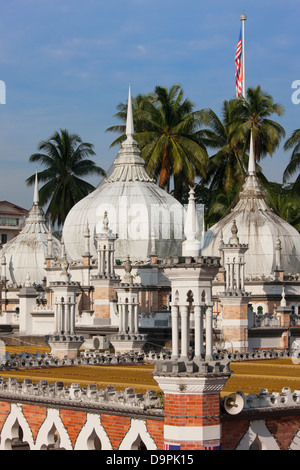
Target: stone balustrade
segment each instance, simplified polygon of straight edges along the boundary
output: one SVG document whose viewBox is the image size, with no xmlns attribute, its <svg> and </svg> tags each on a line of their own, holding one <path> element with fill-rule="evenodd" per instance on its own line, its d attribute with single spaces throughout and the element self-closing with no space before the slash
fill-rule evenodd
<svg viewBox="0 0 300 470">
<path fill-rule="evenodd" d="M 268 389 L 261 389 L 259 394 L 248 394 L 247 396 L 242 392 L 236 392 L 243 398 L 244 404 L 242 411 L 248 411 L 266 408 L 268 409 L 283 408 L 292 408 L 296 407 L 300 409 L 300 391 L 298 390 L 293 391 L 288 387 L 284 387 L 281 392 L 275 392 L 269 393 Z M 225 396 L 224 400 L 227 398 Z"/>
<path fill-rule="evenodd" d="M 22 402 L 23 400 L 32 402 L 49 403 L 59 402 L 61 407 L 65 401 L 65 405 L 82 405 L 87 406 L 90 404 L 89 408 L 95 407 L 102 408 L 116 408 L 124 410 L 129 408 L 133 408 L 144 411 L 149 410 L 162 410 L 161 400 L 154 390 L 148 390 L 145 394 L 141 393 L 135 393 L 134 388 L 127 388 L 118 392 L 112 384 L 104 389 L 98 389 L 96 384 L 90 384 L 86 387 L 81 387 L 79 383 L 74 383 L 67 385 L 60 381 L 51 384 L 44 380 L 34 383 L 31 378 L 26 378 L 22 381 L 18 381 L 16 376 L 5 379 L 0 375 L 0 399 L 12 399 L 12 396 Z"/>
</svg>

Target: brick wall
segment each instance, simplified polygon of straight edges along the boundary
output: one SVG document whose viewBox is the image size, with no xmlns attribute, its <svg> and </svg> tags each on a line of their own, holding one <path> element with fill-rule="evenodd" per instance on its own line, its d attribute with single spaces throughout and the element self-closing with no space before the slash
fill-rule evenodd
<svg viewBox="0 0 300 470">
<path fill-rule="evenodd" d="M 218 394 L 168 394 L 165 398 L 165 425 L 175 427 L 186 427 L 190 436 L 194 435 L 195 439 L 186 439 L 182 441 L 178 441 L 181 450 L 201 450 L 208 446 L 210 447 L 219 446 L 219 440 L 205 440 L 205 444 L 200 440 L 198 435 L 198 429 L 202 428 L 206 429 L 212 426 L 220 426 L 220 402 Z M 172 439 L 165 438 L 165 444 L 172 444 Z M 195 433 L 193 427 L 199 427 Z"/>
<path fill-rule="evenodd" d="M 247 443 L 248 449 L 257 438 L 262 449 L 269 450 L 276 448 L 279 450 L 299 449 L 300 433 L 300 416 L 284 416 L 284 411 L 282 416 L 276 412 L 276 417 L 270 418 L 264 417 L 262 420 L 259 414 L 252 416 L 250 421 L 241 415 L 241 419 L 234 418 L 234 419 L 227 418 L 222 421 L 222 450 L 237 450 L 243 441 L 244 436 L 247 436 Z M 298 442 L 294 444 L 297 439 Z"/>
<path fill-rule="evenodd" d="M 238 416 L 220 415 L 220 404 L 216 394 L 194 395 L 170 394 L 166 399 L 165 418 L 155 419 L 141 415 L 135 414 L 134 418 L 124 413 L 116 415 L 98 411 L 88 412 L 76 409 L 59 408 L 48 408 L 44 406 L 25 403 L 10 403 L 6 401 L 0 401 L 0 450 L 8 448 L 13 436 L 12 429 L 16 432 L 16 422 L 24 432 L 24 441 L 29 443 L 31 450 L 45 448 L 52 443 L 49 437 L 51 429 L 57 429 L 62 437 L 62 447 L 69 449 L 76 449 L 80 437 L 81 447 L 93 449 L 93 440 L 88 438 L 97 434 L 104 450 L 132 449 L 139 438 L 150 449 L 163 450 L 165 444 L 174 443 L 171 438 L 165 438 L 165 426 L 177 426 L 181 429 L 186 428 L 196 440 L 186 438 L 179 442 L 181 450 L 209 449 L 219 445 L 216 440 L 201 440 L 197 434 L 202 426 L 208 429 L 212 426 L 221 426 L 221 450 L 229 450 L 248 449 L 255 444 L 266 450 L 276 449 L 280 450 L 299 449 L 300 445 L 300 414 L 298 409 L 294 414 L 287 415 L 284 410 L 270 413 L 253 412 L 250 419 L 245 412 Z"/>
<path fill-rule="evenodd" d="M 42 445 L 45 449 L 51 442 L 47 440 L 49 430 L 54 426 L 48 414 L 49 408 L 25 403 L 17 405 L 18 413 L 12 416 L 16 409 L 9 403 L 4 401 L 0 401 L 0 424 L 1 442 L 11 441 L 11 431 L 17 420 L 21 428 L 25 421 L 20 420 L 20 414 L 25 419 L 29 426 L 34 441 L 29 443 L 33 448 L 38 440 L 40 448 Z M 140 432 L 135 430 L 135 428 L 138 418 L 133 421 L 131 417 L 102 413 L 91 413 L 98 418 L 98 425 L 106 435 L 109 443 L 109 450 L 118 450 L 125 436 L 130 432 L 132 437 L 126 440 L 129 446 L 129 450 L 137 438 Z M 73 449 L 75 449 L 78 437 L 84 428 L 86 436 L 90 436 L 94 431 L 94 424 L 90 426 L 90 429 L 85 429 L 88 425 L 88 412 L 62 408 L 58 410 L 60 422 L 62 427 L 55 426 L 58 429 L 63 429 L 69 440 Z M 152 440 L 152 449 L 155 448 L 159 450 L 163 450 L 163 420 L 142 419 L 146 431 L 140 435 L 140 439 L 146 443 Z M 43 426 L 46 430 L 45 435 L 41 437 Z"/>
</svg>

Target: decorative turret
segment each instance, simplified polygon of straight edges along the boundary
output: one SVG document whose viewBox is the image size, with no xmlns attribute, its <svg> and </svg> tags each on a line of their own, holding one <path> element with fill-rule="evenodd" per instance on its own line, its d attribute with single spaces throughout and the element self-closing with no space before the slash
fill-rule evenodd
<svg viewBox="0 0 300 470">
<path fill-rule="evenodd" d="M 248 248 L 248 245 L 239 243 L 238 231 L 235 219 L 233 222 L 231 229 L 231 236 L 228 244 L 223 243 L 220 247 L 223 252 L 223 256 L 222 256 L 225 267 L 226 273 L 226 290 L 229 291 L 244 291 L 244 268 L 245 264 L 244 255 Z"/>
<path fill-rule="evenodd" d="M 141 351 L 147 340 L 147 335 L 139 333 L 138 319 L 139 313 L 139 293 L 141 289 L 141 285 L 133 282 L 133 277 L 131 274 L 132 267 L 129 254 L 124 264 L 125 274 L 123 278 L 123 281 L 116 286 L 117 298 L 117 307 L 119 319 L 119 330 L 117 335 L 111 336 L 110 341 L 116 352 L 121 353 L 131 351 L 141 352 Z"/>
<path fill-rule="evenodd" d="M 94 238 L 97 243 L 98 267 L 97 276 L 104 278 L 115 278 L 114 263 L 114 244 L 118 236 L 112 232 L 109 228 L 109 221 L 107 212 L 105 210 L 103 220 L 103 225 L 101 233 L 95 235 Z"/>
<path fill-rule="evenodd" d="M 97 246 L 97 257 L 98 263 L 97 274 L 91 276 L 91 283 L 95 289 L 94 294 L 95 299 L 93 307 L 95 314 L 95 318 L 101 318 L 101 321 L 111 323 L 112 304 L 116 299 L 115 287 L 120 281 L 120 277 L 115 272 L 114 264 L 115 246 L 115 242 L 117 238 L 117 234 L 113 233 L 109 226 L 108 214 L 105 210 L 103 217 L 101 232 L 94 235 Z"/>
<path fill-rule="evenodd" d="M 248 349 L 248 313 L 249 293 L 245 292 L 244 282 L 245 270 L 245 254 L 248 249 L 248 245 L 240 243 L 238 235 L 238 227 L 234 219 L 231 228 L 231 235 L 227 244 L 222 241 L 219 248 L 223 253 L 222 257 L 225 269 L 225 291 L 218 293 L 219 299 L 223 307 L 223 313 L 222 317 L 223 321 L 223 338 L 225 342 L 225 348 L 236 351 L 242 352 Z"/>
<path fill-rule="evenodd" d="M 195 198 L 195 192 L 192 186 L 189 193 L 189 199 L 187 212 L 184 229 L 184 233 L 187 239 L 182 243 L 182 256 L 200 256 L 200 250 L 201 244 L 198 239 L 199 231 L 199 227 L 196 209 Z"/>
<path fill-rule="evenodd" d="M 66 356 L 70 358 L 74 358 L 77 357 L 80 347 L 84 341 L 83 337 L 76 336 L 75 325 L 75 316 L 77 305 L 77 295 L 80 290 L 80 282 L 71 282 L 71 277 L 69 271 L 69 267 L 63 241 L 62 242 L 62 252 L 61 271 L 57 280 L 50 282 L 50 288 L 52 291 L 54 300 L 55 324 L 53 333 L 49 336 L 48 341 L 51 351 L 52 356 L 56 358 L 62 359 Z"/>
</svg>

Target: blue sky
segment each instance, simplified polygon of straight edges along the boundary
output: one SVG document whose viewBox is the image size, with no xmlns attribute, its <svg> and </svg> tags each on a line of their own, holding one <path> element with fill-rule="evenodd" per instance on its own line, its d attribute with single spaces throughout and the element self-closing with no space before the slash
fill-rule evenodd
<svg viewBox="0 0 300 470">
<path fill-rule="evenodd" d="M 108 149 L 116 135 L 104 132 L 106 128 L 117 123 L 114 117 L 118 103 L 127 101 L 129 80 L 133 95 L 151 92 L 156 85 L 169 86 L 178 82 L 183 88 L 186 96 L 194 102 L 196 109 L 210 107 L 219 114 L 223 101 L 235 96 L 234 56 L 240 28 L 240 16 L 243 11 L 248 15 L 245 25 L 246 65 L 246 87 L 259 85 L 285 107 L 285 115 L 278 119 L 289 136 L 293 130 L 300 127 L 300 105 L 292 102 L 292 82 L 300 79 L 299 15 L 300 5 L 299 0 L 209 0 L 105 0 L 2 0 L 0 4 L 0 79 L 6 83 L 6 104 L 0 104 L 0 200 L 7 200 L 27 208 L 31 208 L 33 189 L 26 186 L 25 181 L 35 170 L 35 164 L 28 162 L 29 156 L 37 150 L 38 143 L 60 128 L 65 128 L 80 135 L 83 140 L 94 144 L 97 164 L 107 170 L 116 156 L 117 149 Z M 261 164 L 269 180 L 281 182 L 283 171 L 289 160 L 289 155 L 280 148 L 272 158 L 268 157 Z M 93 185 L 98 182 L 91 177 Z"/>
</svg>

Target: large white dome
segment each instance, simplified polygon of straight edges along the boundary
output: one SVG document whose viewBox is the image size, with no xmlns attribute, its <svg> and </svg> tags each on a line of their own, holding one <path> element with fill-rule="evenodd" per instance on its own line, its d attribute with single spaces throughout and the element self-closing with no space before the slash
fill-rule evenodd
<svg viewBox="0 0 300 470">
<path fill-rule="evenodd" d="M 276 245 L 279 241 L 281 245 L 281 268 L 287 273 L 300 273 L 300 235 L 298 231 L 272 211 L 265 201 L 264 196 L 255 174 L 255 166 L 253 154 L 249 157 L 249 172 L 239 196 L 239 201 L 230 213 L 209 229 L 204 235 L 202 242 L 202 255 L 220 256 L 219 247 L 221 237 L 227 244 L 231 236 L 231 227 L 234 219 L 238 230 L 239 243 L 248 244 L 249 247 L 245 254 L 245 275 L 259 276 L 263 275 L 268 276 L 272 274 L 276 268 Z"/>
<path fill-rule="evenodd" d="M 117 157 L 114 162 L 114 167 L 110 176 L 94 191 L 75 205 L 70 211 L 65 221 L 63 232 L 63 238 L 68 256 L 74 261 L 80 259 L 86 250 L 85 233 L 88 224 L 91 235 L 90 251 L 92 256 L 96 257 L 96 248 L 93 237 L 102 230 L 104 212 L 108 213 L 109 227 L 118 237 L 115 244 L 115 259 L 126 259 L 129 254 L 133 261 L 146 261 L 154 251 L 158 257 L 181 255 L 181 245 L 184 238 L 184 208 L 177 200 L 156 185 L 150 178 L 145 170 L 145 163 L 140 154 L 137 144 L 133 139 L 133 124 L 127 121 L 127 139 L 122 145 Z M 131 106 L 129 102 L 128 110 L 129 121 L 131 116 Z"/>
</svg>

